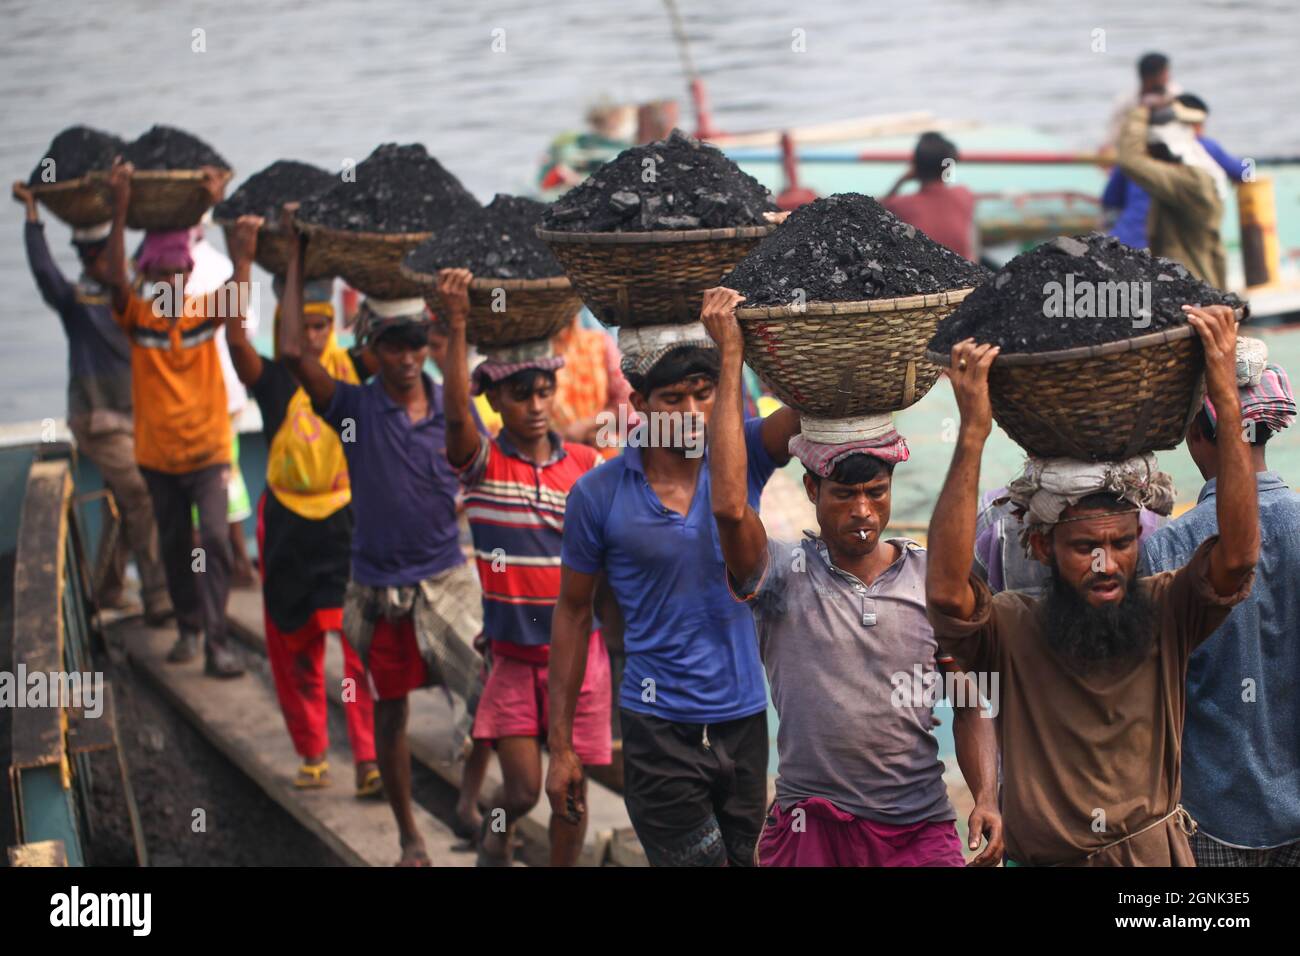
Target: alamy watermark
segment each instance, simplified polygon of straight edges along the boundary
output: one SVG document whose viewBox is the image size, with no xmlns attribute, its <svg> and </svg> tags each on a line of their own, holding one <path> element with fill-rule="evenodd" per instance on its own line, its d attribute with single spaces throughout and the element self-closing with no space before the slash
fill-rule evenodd
<svg viewBox="0 0 1300 956">
<path fill-rule="evenodd" d="M 890 682 L 893 688 L 890 699 L 891 705 L 897 708 L 932 708 L 942 700 L 948 700 L 954 708 L 980 707 L 982 717 L 996 718 L 1000 709 L 998 672 L 967 672 L 927 670 L 917 663 L 910 672 L 898 671 L 891 675 Z"/>
<path fill-rule="evenodd" d="M 0 706 L 17 708 L 76 707 L 81 709 L 86 717 L 94 719 L 102 716 L 104 703 L 104 680 L 102 672 L 28 671 L 25 664 L 19 663 L 15 672 L 0 671 Z"/>
<path fill-rule="evenodd" d="M 1113 318 L 1130 320 L 1134 329 L 1150 327 L 1152 315 L 1152 296 L 1151 283 L 1147 281 L 1119 281 L 1099 282 L 1091 280 L 1076 280 L 1074 273 L 1067 273 L 1063 282 L 1053 280 L 1043 285 L 1043 315 L 1048 318 Z"/>
<path fill-rule="evenodd" d="M 638 413 L 635 422 L 630 419 L 628 405 L 621 404 L 617 415 L 609 410 L 597 414 L 596 446 L 600 448 L 665 448 L 684 449 L 686 458 L 697 458 L 703 456 L 705 440 L 705 418 L 700 412 L 662 412 Z"/>
</svg>

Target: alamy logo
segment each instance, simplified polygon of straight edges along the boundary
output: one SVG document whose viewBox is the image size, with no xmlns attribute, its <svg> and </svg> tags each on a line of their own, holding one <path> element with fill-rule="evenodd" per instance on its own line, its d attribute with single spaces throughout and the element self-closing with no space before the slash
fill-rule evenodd
<svg viewBox="0 0 1300 956">
<path fill-rule="evenodd" d="M 25 664 L 20 663 L 15 672 L 0 671 L 0 707 L 29 707 L 33 708 L 54 707 L 80 707 L 88 718 L 99 718 L 103 711 L 103 672 L 28 672 Z"/>
<path fill-rule="evenodd" d="M 1064 282 L 1050 281 L 1043 285 L 1043 315 L 1048 318 L 1115 318 L 1131 320 L 1133 328 L 1145 328 L 1151 324 L 1151 282 L 1140 281 L 1122 282 L 1097 282 L 1089 280 L 1076 281 L 1074 273 L 1067 273 Z"/>
<path fill-rule="evenodd" d="M 151 893 L 81 893 L 78 886 L 73 885 L 68 893 L 56 893 L 51 898 L 50 925 L 56 927 L 131 927 L 135 936 L 148 936 L 151 930 Z"/>
</svg>

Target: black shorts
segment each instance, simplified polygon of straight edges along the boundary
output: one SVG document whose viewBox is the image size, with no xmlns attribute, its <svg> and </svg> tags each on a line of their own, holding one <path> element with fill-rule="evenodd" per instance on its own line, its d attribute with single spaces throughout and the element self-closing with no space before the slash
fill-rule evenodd
<svg viewBox="0 0 1300 956">
<path fill-rule="evenodd" d="M 766 712 L 713 725 L 678 723 L 621 709 L 625 805 L 651 866 L 754 866 L 754 853 L 766 809 L 769 750 Z"/>
</svg>

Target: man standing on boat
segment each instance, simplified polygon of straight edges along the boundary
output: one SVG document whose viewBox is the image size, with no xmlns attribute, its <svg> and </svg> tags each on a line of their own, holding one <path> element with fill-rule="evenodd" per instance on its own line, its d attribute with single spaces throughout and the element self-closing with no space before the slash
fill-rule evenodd
<svg viewBox="0 0 1300 956">
<path fill-rule="evenodd" d="M 316 414 L 339 433 L 347 459 L 354 517 L 351 578 L 344 597 L 343 631 L 364 662 L 374 702 L 375 742 L 383 785 L 398 824 L 403 867 L 431 865 L 412 812 L 410 754 L 406 730 L 409 711 L 408 695 L 421 687 L 440 684 L 466 698 L 477 697 L 480 662 L 471 645 L 481 628 L 480 587 L 460 548 L 456 513 L 457 477 L 446 458 L 446 419 L 442 387 L 422 371 L 429 354 L 429 324 L 423 300 L 365 300 L 363 341 L 377 360 L 377 374 L 365 385 L 337 380 L 315 355 L 303 348 L 301 289 L 287 289 L 281 315 L 280 354 L 310 398 Z"/>
<path fill-rule="evenodd" d="M 889 519 L 893 468 L 909 454 L 888 413 L 863 422 L 857 438 L 846 443 L 821 443 L 808 417 L 789 449 L 805 465 L 804 486 L 817 511 L 819 531 L 796 543 L 772 541 L 746 495 L 747 462 L 741 405 L 743 339 L 734 310 L 743 297 L 727 288 L 706 291 L 702 320 L 721 351 L 720 397 L 711 417 L 712 506 L 732 593 L 751 608 L 779 722 L 777 792 L 757 849 L 761 866 L 964 866 L 964 860 L 932 727 L 933 701 L 911 692 L 915 683 L 935 685 L 938 646 L 925 616 L 925 549 L 907 538 L 880 539 Z M 972 865 L 996 866 L 1002 859 L 1001 823 L 997 805 L 997 753 L 992 714 L 981 716 L 978 695 L 964 690 L 954 702 L 956 754 L 976 802 L 968 824 L 973 850 L 987 834 L 989 844 Z"/>
<path fill-rule="evenodd" d="M 624 615 L 626 664 L 619 694 L 627 810 L 651 866 L 751 865 L 765 809 L 768 761 L 767 698 L 751 614 L 729 597 L 710 500 L 710 465 L 703 441 L 719 378 L 719 353 L 701 323 L 624 329 L 619 335 L 625 375 L 633 389 L 631 402 L 647 429 L 631 433 L 624 453 L 583 476 L 569 492 L 565 518 L 560 595 L 553 617 L 550 671 L 550 764 L 546 788 L 554 813 L 573 817 L 584 812 L 582 764 L 573 747 L 575 709 L 585 673 L 596 583 L 603 572 Z M 747 500 L 754 508 L 775 468 L 789 460 L 788 441 L 798 430 L 799 416 L 790 408 L 742 425 L 748 458 Z"/>
<path fill-rule="evenodd" d="M 228 629 L 226 612 L 232 561 L 227 522 L 227 475 L 231 462 L 231 428 L 215 334 L 223 320 L 222 309 L 237 308 L 242 318 L 250 296 L 240 293 L 198 297 L 182 293 L 193 267 L 189 230 L 147 234 L 137 259 L 141 282 L 139 294 L 132 288 L 127 269 L 125 234 L 133 166 L 119 161 L 109 173 L 114 218 L 107 251 L 113 314 L 132 342 L 132 378 L 136 459 L 150 491 L 169 592 L 176 612 L 180 635 L 166 658 L 172 663 L 185 663 L 197 657 L 202 633 L 206 675 L 224 678 L 237 677 L 245 671 Z M 191 507 L 198 511 L 200 548 L 194 549 Z M 220 197 L 222 179 L 210 174 L 207 180 L 214 200 Z"/>
<path fill-rule="evenodd" d="M 123 529 L 110 556 L 101 555 L 99 563 L 107 569 L 94 598 L 101 609 L 122 606 L 126 553 L 129 548 L 138 566 L 146 623 L 160 627 L 173 613 L 159 551 L 156 528 L 147 486 L 136 462 L 132 404 L 131 343 L 111 315 L 107 249 L 112 222 L 73 229 L 72 240 L 83 270 L 75 285 L 67 280 L 52 257 L 38 213 L 35 197 L 27 185 L 16 181 L 12 195 L 27 209 L 24 236 L 29 265 L 43 299 L 60 316 L 69 345 L 68 424 L 80 451 L 96 465 L 120 512 Z"/>
<path fill-rule="evenodd" d="M 969 260 L 977 258 L 977 234 L 974 217 L 975 197 L 966 186 L 950 184 L 958 157 L 957 146 L 937 132 L 925 132 L 919 139 L 914 150 L 912 164 L 880 202 L 882 206 L 929 237 Z M 920 187 L 914 194 L 896 195 L 901 185 L 914 178 Z"/>
<path fill-rule="evenodd" d="M 981 456 L 993 424 L 987 373 L 999 349 L 967 340 L 954 345 L 949 372 L 961 417 L 957 446 L 930 525 L 926 590 L 929 614 L 941 651 L 962 670 L 1000 674 L 999 740 L 1003 764 L 1003 813 L 1009 862 L 1018 865 L 1195 865 L 1187 835 L 1194 825 L 1180 802 L 1182 733 L 1188 657 L 1250 592 L 1260 540 L 1255 484 L 1248 447 L 1240 440 L 1241 410 L 1236 384 L 1235 317 L 1228 307 L 1185 308 L 1205 350 L 1207 392 L 1219 414 L 1217 518 L 1221 534 L 1204 539 L 1180 569 L 1138 577 L 1138 506 L 1164 511 L 1173 503 L 1172 482 L 1147 454 L 1120 463 L 1030 459 L 1025 474 L 1010 485 L 1011 498 L 1027 516 L 1027 545 L 1053 572 L 1045 598 L 1008 590 L 994 596 L 972 567 Z"/>
</svg>

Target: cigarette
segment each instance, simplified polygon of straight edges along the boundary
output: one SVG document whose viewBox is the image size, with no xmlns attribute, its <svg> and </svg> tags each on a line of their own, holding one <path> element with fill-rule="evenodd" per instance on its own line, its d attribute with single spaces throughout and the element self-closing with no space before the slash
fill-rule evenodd
<svg viewBox="0 0 1300 956">
<path fill-rule="evenodd" d="M 867 532 L 861 529 L 857 531 L 858 539 L 865 541 L 867 538 Z"/>
</svg>

